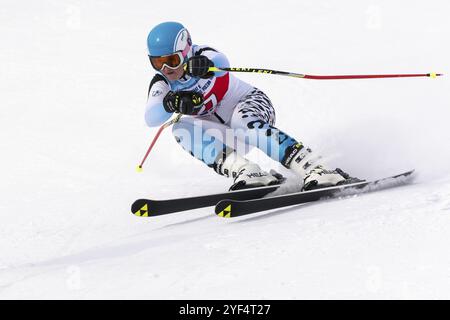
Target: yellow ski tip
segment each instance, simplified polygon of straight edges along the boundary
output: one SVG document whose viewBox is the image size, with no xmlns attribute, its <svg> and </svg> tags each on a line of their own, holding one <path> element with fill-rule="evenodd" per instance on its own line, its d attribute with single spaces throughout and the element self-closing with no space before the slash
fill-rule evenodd
<svg viewBox="0 0 450 320">
<path fill-rule="evenodd" d="M 144 206 L 135 212 L 134 211 L 134 215 L 141 217 L 149 217 L 149 213 L 148 206 L 146 203 Z"/>
<path fill-rule="evenodd" d="M 136 171 L 139 173 L 143 172 L 143 170 L 142 166 L 138 165 L 136 168 Z"/>
<path fill-rule="evenodd" d="M 219 213 L 218 214 L 219 217 L 227 218 L 231 218 L 231 204 L 227 206 L 224 210 Z"/>
</svg>

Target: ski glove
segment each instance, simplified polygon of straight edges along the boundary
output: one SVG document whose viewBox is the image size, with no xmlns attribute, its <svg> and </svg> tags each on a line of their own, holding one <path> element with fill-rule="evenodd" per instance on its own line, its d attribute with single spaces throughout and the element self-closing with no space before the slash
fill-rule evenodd
<svg viewBox="0 0 450 320">
<path fill-rule="evenodd" d="M 194 56 L 190 58 L 187 62 L 186 71 L 187 74 L 193 77 L 199 77 L 205 79 L 209 78 L 214 76 L 214 72 L 210 71 L 209 72 L 209 68 L 214 66 L 214 63 L 205 56 L 201 55 L 197 55 L 199 56 Z"/>
<path fill-rule="evenodd" d="M 192 91 L 180 91 L 176 92 L 172 91 L 169 91 L 164 98 L 163 105 L 165 110 L 170 113 L 175 112 L 187 115 L 196 115 L 203 105 L 204 98 L 202 94 Z"/>
</svg>

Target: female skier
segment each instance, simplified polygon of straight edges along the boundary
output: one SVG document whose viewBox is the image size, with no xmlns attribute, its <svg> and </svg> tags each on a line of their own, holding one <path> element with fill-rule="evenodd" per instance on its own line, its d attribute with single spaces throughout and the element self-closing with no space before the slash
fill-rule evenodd
<svg viewBox="0 0 450 320">
<path fill-rule="evenodd" d="M 214 66 L 221 68 L 229 67 L 229 63 L 225 55 L 208 46 L 193 45 L 189 31 L 181 24 L 176 22 L 165 22 L 155 26 L 148 35 L 147 40 L 148 53 L 151 64 L 156 73 L 150 84 L 145 114 L 146 124 L 151 127 L 159 126 L 170 118 L 174 112 L 186 115 L 173 125 L 173 133 L 178 143 L 187 151 L 220 174 L 235 179 L 229 190 L 234 190 L 278 184 L 283 181 L 282 176 L 274 172 L 269 173 L 261 169 L 259 165 L 244 158 L 245 152 L 238 152 L 238 144 L 242 143 L 259 148 L 270 157 L 292 171 L 300 177 L 304 190 L 309 190 L 337 185 L 356 181 L 340 169 L 330 170 L 324 167 L 318 156 L 302 143 L 275 127 L 275 110 L 269 98 L 260 90 L 224 71 L 213 72 L 208 69 Z"/>
</svg>

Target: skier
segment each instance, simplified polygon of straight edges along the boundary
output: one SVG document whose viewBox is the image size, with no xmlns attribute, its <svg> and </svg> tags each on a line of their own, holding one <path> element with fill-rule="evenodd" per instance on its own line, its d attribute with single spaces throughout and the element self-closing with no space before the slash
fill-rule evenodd
<svg viewBox="0 0 450 320">
<path fill-rule="evenodd" d="M 229 67 L 229 63 L 225 55 L 208 46 L 193 45 L 189 31 L 181 24 L 176 22 L 165 22 L 155 26 L 147 36 L 148 55 L 152 66 L 156 71 L 149 87 L 145 116 L 146 124 L 151 127 L 159 126 L 170 118 L 174 112 L 186 115 L 173 125 L 173 133 L 178 143 L 187 151 L 220 174 L 234 179 L 231 190 L 279 184 L 283 181 L 283 177 L 275 172 L 267 172 L 261 169 L 259 165 L 245 158 L 243 153 L 238 151 L 236 140 L 243 141 L 258 148 L 300 177 L 303 184 L 302 190 L 309 190 L 343 184 L 356 181 L 340 169 L 330 170 L 325 167 L 318 156 L 302 143 L 275 127 L 275 110 L 269 98 L 260 90 L 224 71 L 209 71 L 210 67 Z M 231 129 L 235 139 L 228 141 L 224 138 Z"/>
</svg>

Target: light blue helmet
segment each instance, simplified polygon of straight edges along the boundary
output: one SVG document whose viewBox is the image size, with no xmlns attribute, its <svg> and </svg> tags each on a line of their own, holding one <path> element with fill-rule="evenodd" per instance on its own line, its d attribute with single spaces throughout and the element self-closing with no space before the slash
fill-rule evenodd
<svg viewBox="0 0 450 320">
<path fill-rule="evenodd" d="M 147 39 L 148 54 L 151 56 L 160 56 L 169 55 L 180 50 L 182 52 L 184 57 L 186 57 L 191 46 L 192 42 L 189 32 L 182 24 L 175 22 L 165 22 L 157 25 L 149 32 Z"/>
</svg>

